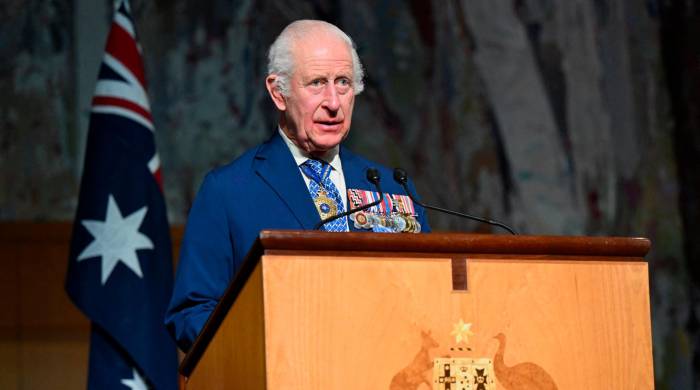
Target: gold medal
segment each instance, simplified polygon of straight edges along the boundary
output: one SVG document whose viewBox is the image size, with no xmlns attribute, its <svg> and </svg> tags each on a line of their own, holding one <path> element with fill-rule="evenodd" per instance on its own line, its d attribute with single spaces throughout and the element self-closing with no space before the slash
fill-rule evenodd
<svg viewBox="0 0 700 390">
<path fill-rule="evenodd" d="M 410 220 L 411 228 L 410 232 L 415 233 L 419 233 L 421 230 L 421 226 L 416 217 L 414 216 L 408 216 L 406 217 Z"/>
<path fill-rule="evenodd" d="M 395 231 L 400 232 L 407 232 L 410 226 L 409 225 L 407 217 L 403 214 L 396 214 L 394 218 Z"/>
<path fill-rule="evenodd" d="M 314 203 L 322 220 L 336 215 L 337 211 L 337 206 L 334 200 L 329 197 L 324 189 L 320 188 L 314 200 Z"/>
<path fill-rule="evenodd" d="M 411 216 L 406 216 L 407 227 L 406 232 L 413 233 L 415 233 L 417 228 L 416 223 L 417 221 Z"/>
</svg>

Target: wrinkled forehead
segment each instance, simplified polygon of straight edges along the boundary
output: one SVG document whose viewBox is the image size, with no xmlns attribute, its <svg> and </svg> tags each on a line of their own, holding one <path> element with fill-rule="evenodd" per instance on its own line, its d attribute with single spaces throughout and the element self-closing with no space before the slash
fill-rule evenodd
<svg viewBox="0 0 700 390">
<path fill-rule="evenodd" d="M 337 68 L 345 68 L 345 70 L 352 70 L 352 58 L 351 45 L 336 34 L 326 31 L 321 30 L 308 33 L 308 34 L 295 40 L 292 46 L 292 53 L 294 57 L 295 71 L 303 71 L 310 67 L 327 66 Z"/>
</svg>

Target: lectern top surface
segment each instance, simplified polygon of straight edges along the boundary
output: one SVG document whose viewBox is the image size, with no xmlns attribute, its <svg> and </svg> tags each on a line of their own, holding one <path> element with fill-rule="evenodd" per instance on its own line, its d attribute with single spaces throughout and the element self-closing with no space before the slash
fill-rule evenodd
<svg viewBox="0 0 700 390">
<path fill-rule="evenodd" d="M 484 254 L 537 255 L 637 257 L 644 257 L 650 248 L 650 241 L 645 238 L 613 237 L 502 235 L 457 233 L 401 234 L 371 233 L 350 232 L 340 233 L 314 231 L 287 230 L 265 230 L 260 233 L 259 242 L 261 250 L 281 250 L 375 252 L 451 253 Z"/>
</svg>

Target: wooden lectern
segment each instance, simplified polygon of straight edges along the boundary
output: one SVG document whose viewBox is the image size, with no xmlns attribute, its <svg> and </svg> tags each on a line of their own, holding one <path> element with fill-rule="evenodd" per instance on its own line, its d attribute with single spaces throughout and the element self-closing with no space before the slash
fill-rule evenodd
<svg viewBox="0 0 700 390">
<path fill-rule="evenodd" d="M 648 268 L 644 257 L 651 243 L 642 238 L 513 236 L 458 234 L 430 234 L 334 233 L 299 231 L 263 231 L 245 262 L 180 367 L 187 389 L 580 389 L 650 389 L 654 388 L 651 337 Z"/>
</svg>

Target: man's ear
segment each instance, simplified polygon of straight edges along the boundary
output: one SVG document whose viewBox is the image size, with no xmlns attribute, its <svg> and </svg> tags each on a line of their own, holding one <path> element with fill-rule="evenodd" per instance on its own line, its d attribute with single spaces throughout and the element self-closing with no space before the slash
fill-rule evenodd
<svg viewBox="0 0 700 390">
<path fill-rule="evenodd" d="M 267 76 L 266 81 L 266 87 L 272 99 L 278 110 L 282 111 L 286 111 L 286 98 L 275 85 L 275 80 L 276 82 L 278 75 L 272 74 Z"/>
</svg>

